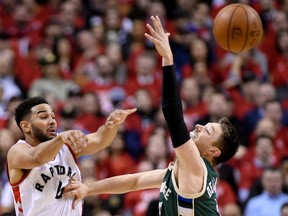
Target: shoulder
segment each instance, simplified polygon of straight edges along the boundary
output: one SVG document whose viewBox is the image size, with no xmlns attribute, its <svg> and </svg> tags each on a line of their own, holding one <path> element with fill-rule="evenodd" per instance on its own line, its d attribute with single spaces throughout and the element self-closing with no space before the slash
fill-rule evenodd
<svg viewBox="0 0 288 216">
<path fill-rule="evenodd" d="M 12 145 L 8 151 L 7 156 L 8 159 L 10 154 L 12 156 L 13 156 L 15 152 L 25 150 L 23 149 L 31 148 L 31 145 L 30 145 L 26 142 L 23 140 L 19 140 L 13 145 Z"/>
</svg>

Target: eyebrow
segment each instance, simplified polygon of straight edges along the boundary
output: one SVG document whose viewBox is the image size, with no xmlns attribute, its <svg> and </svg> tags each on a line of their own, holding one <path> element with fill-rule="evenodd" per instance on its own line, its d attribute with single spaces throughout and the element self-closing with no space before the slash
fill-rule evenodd
<svg viewBox="0 0 288 216">
<path fill-rule="evenodd" d="M 36 114 L 37 115 L 41 113 L 48 112 L 47 110 L 39 110 L 41 111 L 37 111 Z"/>
<path fill-rule="evenodd" d="M 49 113 L 49 111 L 47 110 L 40 110 L 36 112 L 36 115 L 43 113 Z M 54 113 L 53 109 L 52 112 Z"/>
</svg>

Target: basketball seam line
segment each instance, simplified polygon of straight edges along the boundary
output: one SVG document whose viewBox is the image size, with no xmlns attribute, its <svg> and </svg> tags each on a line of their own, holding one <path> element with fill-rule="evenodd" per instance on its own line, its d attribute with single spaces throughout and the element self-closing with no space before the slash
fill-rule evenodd
<svg viewBox="0 0 288 216">
<path fill-rule="evenodd" d="M 230 42 L 229 44 L 230 39 L 229 41 L 230 35 L 230 28 L 231 24 L 234 14 L 239 6 L 235 7 L 235 8 L 231 15 L 231 19 L 229 21 L 228 30 L 227 45 L 229 51 L 232 52 L 230 48 Z"/>
</svg>

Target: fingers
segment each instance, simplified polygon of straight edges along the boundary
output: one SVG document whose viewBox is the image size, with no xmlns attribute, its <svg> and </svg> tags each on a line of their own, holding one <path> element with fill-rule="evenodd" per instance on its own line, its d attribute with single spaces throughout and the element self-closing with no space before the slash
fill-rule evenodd
<svg viewBox="0 0 288 216">
<path fill-rule="evenodd" d="M 137 111 L 137 108 L 132 108 L 134 109 L 121 110 L 123 109 L 116 110 L 110 114 L 106 122 L 106 125 L 111 128 L 115 126 L 119 125 L 124 122 L 124 121 L 127 117 L 128 116 L 133 113 Z"/>
<path fill-rule="evenodd" d="M 69 130 L 71 131 L 66 131 L 61 133 L 62 139 L 63 142 L 70 145 L 73 150 L 75 153 L 80 152 L 82 148 L 87 146 L 88 144 L 89 146 L 89 141 L 86 135 L 81 132 L 82 131 L 74 130 Z"/>
<path fill-rule="evenodd" d="M 153 15 L 151 18 L 153 22 L 154 27 L 157 33 L 160 34 L 158 33 L 162 34 L 166 34 L 165 33 L 162 26 L 159 16 L 156 16 L 156 19 Z"/>
<path fill-rule="evenodd" d="M 70 194 L 67 192 L 70 192 L 79 188 L 80 188 L 80 185 L 77 180 L 73 179 L 72 177 L 70 180 L 69 178 L 69 184 L 64 187 L 64 194 Z"/>
<path fill-rule="evenodd" d="M 127 116 L 137 111 L 137 108 L 132 108 L 134 109 L 122 110 L 123 113 Z"/>
<path fill-rule="evenodd" d="M 83 188 L 81 188 L 81 183 L 80 181 L 73 179 L 73 176 L 70 180 L 69 178 L 69 184 L 64 187 L 63 196 L 65 198 L 67 198 L 74 199 L 72 205 L 72 209 L 75 209 L 78 204 L 85 196 L 81 193 L 81 189 L 83 190 Z"/>
<path fill-rule="evenodd" d="M 153 37 L 159 39 L 160 36 L 165 34 L 165 32 L 161 23 L 161 21 L 159 17 L 160 16 L 156 16 L 156 18 L 153 16 L 151 16 L 151 19 L 153 23 L 154 28 L 149 24 L 146 25 L 150 32 Z"/>
<path fill-rule="evenodd" d="M 154 39 L 154 38 L 157 39 L 159 37 L 156 32 L 152 27 L 150 24 L 148 24 L 146 25 L 149 30 L 149 31 L 152 36 L 149 36 Z"/>
<path fill-rule="evenodd" d="M 82 199 L 80 198 L 78 198 L 74 200 L 72 204 L 72 209 L 75 210 L 75 209 L 78 204 Z"/>
</svg>

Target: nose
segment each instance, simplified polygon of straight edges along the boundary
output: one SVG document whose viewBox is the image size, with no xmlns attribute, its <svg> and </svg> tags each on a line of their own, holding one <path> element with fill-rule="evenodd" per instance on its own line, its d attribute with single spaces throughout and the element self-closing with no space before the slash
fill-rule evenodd
<svg viewBox="0 0 288 216">
<path fill-rule="evenodd" d="M 54 125 L 56 124 L 56 122 L 55 118 L 51 117 L 49 119 L 49 124 Z"/>
</svg>

